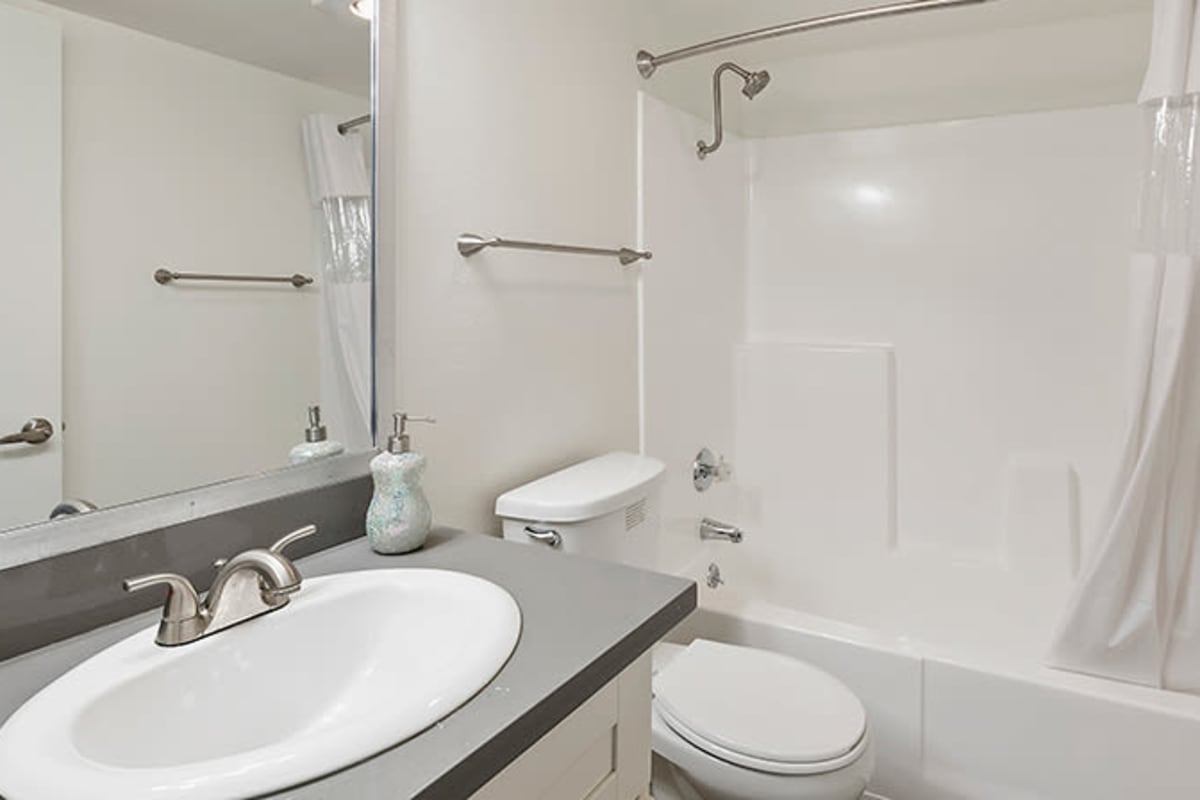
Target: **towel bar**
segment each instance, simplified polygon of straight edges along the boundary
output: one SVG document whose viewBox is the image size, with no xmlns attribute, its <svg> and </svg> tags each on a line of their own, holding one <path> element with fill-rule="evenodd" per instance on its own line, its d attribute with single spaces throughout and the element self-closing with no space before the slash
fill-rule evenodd
<svg viewBox="0 0 1200 800">
<path fill-rule="evenodd" d="M 178 272 L 161 268 L 154 272 L 154 280 L 161 285 L 166 285 L 175 281 L 211 281 L 234 282 L 277 283 L 289 283 L 298 289 L 313 283 L 313 278 L 299 273 L 287 276 L 241 275 Z"/>
<path fill-rule="evenodd" d="M 629 266 L 641 260 L 650 260 L 654 255 L 648 251 L 639 251 L 624 247 L 615 249 L 510 240 L 498 237 L 487 238 L 468 233 L 459 236 L 457 242 L 458 251 L 465 258 L 491 247 L 528 250 L 533 251 L 616 257 L 623 266 Z"/>
</svg>

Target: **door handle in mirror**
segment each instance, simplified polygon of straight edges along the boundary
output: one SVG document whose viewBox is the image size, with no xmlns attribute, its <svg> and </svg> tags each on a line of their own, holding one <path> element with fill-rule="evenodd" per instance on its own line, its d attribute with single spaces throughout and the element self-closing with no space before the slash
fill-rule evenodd
<svg viewBox="0 0 1200 800">
<path fill-rule="evenodd" d="M 68 498 L 59 503 L 51 512 L 49 519 L 54 520 L 66 516 L 90 513 L 100 509 L 97 505 L 89 501 L 76 498 Z"/>
<path fill-rule="evenodd" d="M 0 445 L 26 444 L 33 445 L 42 444 L 51 439 L 54 433 L 54 427 L 49 420 L 35 417 L 26 422 L 18 432 L 0 437 Z"/>
</svg>

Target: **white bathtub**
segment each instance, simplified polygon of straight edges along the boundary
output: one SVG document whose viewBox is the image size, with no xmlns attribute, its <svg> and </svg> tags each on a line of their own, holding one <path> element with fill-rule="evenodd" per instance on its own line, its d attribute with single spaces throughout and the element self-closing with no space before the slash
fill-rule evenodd
<svg viewBox="0 0 1200 800">
<path fill-rule="evenodd" d="M 867 708 L 878 745 L 877 771 L 871 792 L 890 800 L 1004 799 L 1037 798 L 1045 800 L 1173 800 L 1200 797 L 1200 697 L 1133 686 L 1044 668 L 1031 658 L 1026 664 L 1001 662 L 964 648 L 963 652 L 809 614 L 749 593 L 759 582 L 737 578 L 756 573 L 752 549 L 713 543 L 681 570 L 700 584 L 700 609 L 670 637 L 679 643 L 701 637 L 771 649 L 803 659 L 843 679 L 859 696 Z M 719 564 L 727 583 L 715 591 L 705 586 L 705 572 L 712 561 Z"/>
</svg>

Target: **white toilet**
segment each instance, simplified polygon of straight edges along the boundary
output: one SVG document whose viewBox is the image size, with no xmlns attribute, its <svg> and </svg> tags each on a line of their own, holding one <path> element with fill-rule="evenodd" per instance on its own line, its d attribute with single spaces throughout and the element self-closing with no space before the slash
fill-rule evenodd
<svg viewBox="0 0 1200 800">
<path fill-rule="evenodd" d="M 669 763 L 682 800 L 856 800 L 862 796 L 874 767 L 873 747 L 864 707 L 841 681 L 806 663 L 774 652 L 699 639 L 686 646 L 661 643 L 654 651 L 653 746 L 656 756 Z M 655 564 L 659 530 L 658 496 L 665 465 L 653 458 L 627 453 L 612 453 L 575 465 L 503 494 L 495 504 L 507 539 L 650 568 Z"/>
</svg>

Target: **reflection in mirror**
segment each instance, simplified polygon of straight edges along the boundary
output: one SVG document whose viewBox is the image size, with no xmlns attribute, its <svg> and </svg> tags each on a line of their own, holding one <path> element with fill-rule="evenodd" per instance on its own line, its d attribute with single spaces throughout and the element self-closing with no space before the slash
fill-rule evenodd
<svg viewBox="0 0 1200 800">
<path fill-rule="evenodd" d="M 0 298 L 0 336 L 6 359 L 0 379 L 0 530 L 368 448 L 372 445 L 370 133 L 370 24 L 345 0 L 0 0 Z"/>
</svg>

